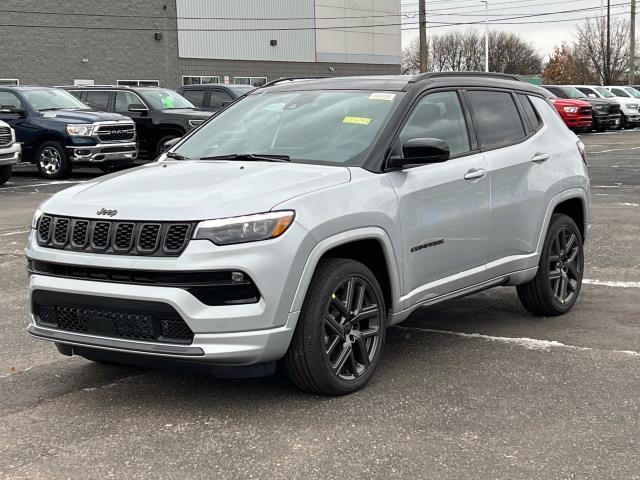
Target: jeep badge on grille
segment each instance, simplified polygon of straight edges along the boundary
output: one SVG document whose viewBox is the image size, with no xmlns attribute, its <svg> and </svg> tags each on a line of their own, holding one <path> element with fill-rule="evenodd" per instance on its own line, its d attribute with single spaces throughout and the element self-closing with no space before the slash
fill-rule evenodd
<svg viewBox="0 0 640 480">
<path fill-rule="evenodd" d="M 114 210 L 102 208 L 101 210 L 98 210 L 96 214 L 99 216 L 104 215 L 111 217 L 114 217 L 119 212 L 116 210 Z"/>
</svg>

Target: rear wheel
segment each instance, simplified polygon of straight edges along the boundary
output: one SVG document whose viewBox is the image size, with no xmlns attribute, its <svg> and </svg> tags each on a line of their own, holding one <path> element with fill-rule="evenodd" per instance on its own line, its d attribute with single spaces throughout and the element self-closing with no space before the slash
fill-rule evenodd
<svg viewBox="0 0 640 480">
<path fill-rule="evenodd" d="M 290 346 L 284 360 L 285 366 L 292 381 L 301 389 L 311 393 L 331 395 L 344 395 L 362 388 L 371 378 L 379 362 L 384 347 L 386 324 L 386 309 L 382 292 L 375 276 L 364 264 L 348 259 L 327 259 L 320 264 L 313 278 Z"/>
<path fill-rule="evenodd" d="M 36 155 L 36 160 L 38 169 L 42 177 L 49 179 L 60 179 L 68 177 L 71 171 L 72 167 L 66 151 L 63 145 L 55 141 L 46 141 L 38 149 Z"/>
<path fill-rule="evenodd" d="M 574 221 L 565 214 L 554 214 L 547 233 L 536 276 L 533 280 L 517 287 L 518 296 L 525 308 L 535 314 L 549 316 L 560 315 L 569 311 L 576 302 L 581 289 L 584 265 L 583 245 L 580 232 Z"/>
<path fill-rule="evenodd" d="M 2 185 L 6 183 L 9 179 L 11 175 L 12 171 L 12 165 L 6 165 L 4 166 L 0 166 L 0 185 Z"/>
</svg>

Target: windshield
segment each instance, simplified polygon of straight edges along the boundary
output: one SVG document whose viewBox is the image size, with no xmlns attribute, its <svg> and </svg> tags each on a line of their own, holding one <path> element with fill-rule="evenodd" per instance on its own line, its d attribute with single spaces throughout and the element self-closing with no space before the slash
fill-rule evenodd
<svg viewBox="0 0 640 480">
<path fill-rule="evenodd" d="M 150 89 L 148 90 L 139 90 L 138 92 L 147 103 L 151 105 L 152 108 L 157 110 L 176 109 L 196 109 L 196 107 L 188 100 L 176 92 L 168 89 Z"/>
<path fill-rule="evenodd" d="M 400 94 L 385 92 L 355 91 L 295 91 L 273 92 L 264 91 L 249 96 L 224 111 L 193 134 L 175 152 L 189 159 L 200 159 L 206 157 L 237 154 L 282 155 L 304 163 L 345 164 L 370 147 L 398 101 Z"/>
<path fill-rule="evenodd" d="M 596 87 L 595 90 L 601 94 L 604 98 L 611 98 L 616 97 L 610 91 L 603 87 Z"/>
<path fill-rule="evenodd" d="M 640 98 L 640 91 L 632 87 L 626 87 L 625 90 L 627 92 L 633 97 L 636 98 Z"/>
<path fill-rule="evenodd" d="M 31 89 L 21 91 L 22 95 L 31 108 L 38 111 L 65 109 L 89 110 L 90 108 L 65 90 L 49 88 Z"/>
<path fill-rule="evenodd" d="M 563 88 L 568 96 L 569 98 L 576 99 L 587 98 L 587 96 L 583 93 L 577 89 L 573 87 L 565 86 Z"/>
</svg>

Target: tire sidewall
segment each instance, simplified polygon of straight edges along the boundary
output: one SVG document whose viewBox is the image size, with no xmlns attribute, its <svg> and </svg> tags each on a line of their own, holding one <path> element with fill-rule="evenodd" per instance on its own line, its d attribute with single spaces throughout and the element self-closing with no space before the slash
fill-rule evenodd
<svg viewBox="0 0 640 480">
<path fill-rule="evenodd" d="M 2 185 L 6 183 L 10 178 L 12 173 L 12 165 L 3 165 L 5 166 L 0 166 L 0 185 Z"/>
<path fill-rule="evenodd" d="M 65 147 L 60 143 L 55 141 L 47 141 L 40 145 L 36 154 L 36 164 L 40 174 L 44 178 L 53 180 L 65 178 L 70 174 L 71 166 Z M 55 148 L 58 152 L 61 158 L 61 165 L 59 170 L 54 174 L 48 174 L 41 165 L 40 161 L 41 153 L 46 148 Z"/>
<path fill-rule="evenodd" d="M 541 258 L 541 262 L 539 267 L 542 271 L 540 277 L 540 281 L 544 282 L 541 286 L 547 301 L 561 314 L 568 312 L 576 302 L 579 296 L 581 290 L 582 280 L 584 273 L 584 253 L 582 237 L 578 228 L 574 221 L 568 216 L 562 214 L 553 216 L 546 236 Z M 579 248 L 579 253 L 580 281 L 578 282 L 575 294 L 570 302 L 565 303 L 561 303 L 555 298 L 549 282 L 549 260 L 551 247 L 556 234 L 561 228 L 569 227 L 576 236 L 576 241 Z"/>
</svg>

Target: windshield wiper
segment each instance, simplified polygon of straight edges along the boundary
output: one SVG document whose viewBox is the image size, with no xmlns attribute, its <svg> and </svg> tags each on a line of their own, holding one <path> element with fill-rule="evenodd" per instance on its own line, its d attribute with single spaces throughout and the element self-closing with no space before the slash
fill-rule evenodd
<svg viewBox="0 0 640 480">
<path fill-rule="evenodd" d="M 286 155 L 253 154 L 228 154 L 226 155 L 212 156 L 196 159 L 199 160 L 233 160 L 256 161 L 281 162 L 291 162 L 290 156 Z"/>
<path fill-rule="evenodd" d="M 175 152 L 166 152 L 165 155 L 169 158 L 177 160 L 188 160 L 188 158 L 183 155 L 180 154 Z"/>
</svg>

